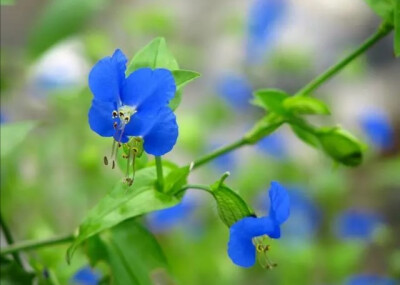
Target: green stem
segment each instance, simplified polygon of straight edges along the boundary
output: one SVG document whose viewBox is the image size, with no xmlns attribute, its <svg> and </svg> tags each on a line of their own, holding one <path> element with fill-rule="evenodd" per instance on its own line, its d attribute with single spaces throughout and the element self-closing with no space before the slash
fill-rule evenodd
<svg viewBox="0 0 400 285">
<path fill-rule="evenodd" d="M 160 156 L 155 156 L 156 167 L 157 175 L 157 182 L 158 190 L 161 192 L 163 192 L 164 186 L 164 180 L 163 173 L 162 160 Z"/>
<path fill-rule="evenodd" d="M 207 192 L 211 192 L 212 191 L 210 187 L 211 186 L 199 184 L 186 184 L 188 185 L 184 185 L 179 191 L 175 193 L 175 195 L 179 195 L 180 193 L 184 192 L 189 189 L 195 189 L 202 190 Z"/>
<path fill-rule="evenodd" d="M 14 241 L 12 237 L 11 233 L 0 212 L 0 221 L 1 227 L 5 237 L 7 244 L 11 246 L 14 244 Z M 13 252 L 12 254 L 14 259 L 19 266 L 23 267 L 23 264 L 21 259 L 18 253 L 17 252 Z"/>
<path fill-rule="evenodd" d="M 349 63 L 367 50 L 382 38 L 389 34 L 393 27 L 392 25 L 387 23 L 383 23 L 374 34 L 365 41 L 355 50 L 345 58 L 339 62 L 335 64 L 329 68 L 323 73 L 318 76 L 297 92 L 296 95 L 307 95 L 319 87 L 325 82 L 345 67 Z"/>
<path fill-rule="evenodd" d="M 193 168 L 196 168 L 220 156 L 224 154 L 234 150 L 248 144 L 247 140 L 243 138 L 242 138 L 230 144 L 222 147 L 198 159 L 193 162 Z"/>
<path fill-rule="evenodd" d="M 44 240 L 32 241 L 28 241 L 16 243 L 14 245 L 8 246 L 0 250 L 0 255 L 13 254 L 13 253 L 25 250 L 31 250 L 37 248 L 65 243 L 72 241 L 74 239 L 74 235 L 70 234 L 71 235 L 68 235 L 57 237 L 52 238 Z"/>
</svg>

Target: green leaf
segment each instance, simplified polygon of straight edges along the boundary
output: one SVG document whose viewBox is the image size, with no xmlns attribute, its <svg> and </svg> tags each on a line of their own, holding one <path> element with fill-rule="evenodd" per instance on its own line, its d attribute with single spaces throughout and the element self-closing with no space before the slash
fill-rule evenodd
<svg viewBox="0 0 400 285">
<path fill-rule="evenodd" d="M 291 96 L 285 92 L 281 90 L 273 89 L 261 89 L 254 92 L 255 99 L 251 102 L 256 105 L 272 112 L 274 112 L 281 115 L 287 115 L 288 113 L 286 109 L 283 105 L 283 101 Z"/>
<path fill-rule="evenodd" d="M 159 37 L 155 39 L 148 44 L 143 48 L 137 52 L 130 62 L 127 68 L 127 73 L 128 75 L 135 70 L 139 68 L 145 67 L 149 67 L 153 69 L 158 68 L 165 68 L 171 70 L 175 70 L 179 69 L 178 63 L 172 53 L 168 50 L 166 42 L 164 38 Z"/>
<path fill-rule="evenodd" d="M 155 39 L 143 48 L 136 53 L 129 64 L 127 68 L 127 74 L 129 74 L 135 70 L 139 68 L 145 67 L 149 67 L 153 69 L 158 68 L 165 68 L 171 70 L 173 74 L 175 80 L 177 91 L 175 94 L 174 98 L 170 101 L 169 105 L 173 111 L 178 107 L 181 101 L 182 93 L 182 88 L 187 84 L 195 79 L 201 75 L 196 72 L 188 70 L 180 70 L 177 62 L 175 58 L 169 50 L 166 43 L 165 39 L 160 37 Z"/>
<path fill-rule="evenodd" d="M 245 134 L 244 138 L 248 143 L 253 144 L 255 143 L 264 137 L 272 133 L 273 132 L 283 124 L 284 120 L 281 116 L 274 114 L 270 114 L 257 122 L 250 131 Z"/>
<path fill-rule="evenodd" d="M 395 1 L 394 16 L 394 30 L 395 28 L 394 35 L 394 49 L 396 57 L 400 57 L 400 0 L 393 0 Z"/>
<path fill-rule="evenodd" d="M 366 2 L 375 13 L 383 19 L 391 23 L 393 23 L 393 21 L 394 1 L 398 1 L 396 0 L 365 0 Z"/>
<path fill-rule="evenodd" d="M 183 70 L 179 69 L 177 70 L 173 70 L 172 73 L 174 77 L 176 85 L 177 90 L 181 89 L 182 88 L 187 84 L 197 78 L 200 77 L 200 73 L 193 71 L 187 70 Z"/>
<path fill-rule="evenodd" d="M 320 143 L 324 151 L 331 157 L 336 161 L 347 166 L 355 166 L 359 165 L 362 161 L 362 150 L 363 146 L 355 137 L 348 132 L 338 127 L 334 127 L 332 128 L 322 128 L 317 131 L 317 135 Z"/>
<path fill-rule="evenodd" d="M 0 283 L 1 285 L 5 285 L 32 284 L 35 274 L 26 272 L 14 261 L 1 257 L 0 264 L 1 264 L 0 269 Z"/>
<path fill-rule="evenodd" d="M 177 69 L 179 70 L 173 70 L 172 73 L 174 77 L 176 85 L 177 91 L 174 97 L 170 102 L 169 105 L 172 110 L 175 110 L 179 105 L 181 101 L 182 95 L 182 88 L 187 84 L 200 76 L 200 73 L 188 70 L 181 70 Z"/>
<path fill-rule="evenodd" d="M 297 125 L 291 124 L 290 126 L 296 136 L 304 142 L 312 146 L 313 147 L 318 147 L 319 145 L 319 141 L 317 137 L 312 133 L 304 129 Z"/>
<path fill-rule="evenodd" d="M 72 256 L 78 245 L 90 237 L 98 233 L 114 226 L 127 219 L 134 217 L 153 211 L 171 207 L 177 204 L 180 200 L 155 190 L 156 176 L 156 171 L 155 167 L 147 167 L 136 172 L 134 183 L 131 187 L 127 186 L 123 181 L 117 183 L 113 190 L 102 199 L 88 214 L 80 225 L 78 235 L 69 248 L 67 252 L 67 262 L 71 260 Z M 164 168 L 167 176 L 169 168 Z"/>
<path fill-rule="evenodd" d="M 1 145 L 0 152 L 0 157 L 2 158 L 9 154 L 13 152 L 13 150 L 19 146 L 27 136 L 32 129 L 37 125 L 37 121 L 22 121 L 24 122 L 9 123 L 5 123 L 1 125 L 1 136 L 0 141 Z"/>
<path fill-rule="evenodd" d="M 137 222 L 131 219 L 120 224 L 112 229 L 90 238 L 87 242 L 87 251 L 91 264 L 95 265 L 99 262 L 105 262 L 110 268 L 112 284 L 121 285 L 129 284 L 136 285 L 148 285 L 155 284 L 155 276 L 159 271 L 164 271 L 167 276 L 167 261 L 157 241 L 151 233 Z"/>
<path fill-rule="evenodd" d="M 212 185 L 211 186 L 211 192 L 216 202 L 219 215 L 223 223 L 229 227 L 238 221 L 246 217 L 250 216 L 254 216 L 254 213 L 251 209 L 241 197 L 231 189 L 225 185 L 224 185 L 223 181 L 228 175 L 224 175 L 221 179 Z"/>
<path fill-rule="evenodd" d="M 294 96 L 296 97 L 291 97 L 284 100 L 283 105 L 289 112 L 291 112 L 299 114 L 319 114 L 324 115 L 331 114 L 327 105 L 321 101 L 312 97 L 298 96 Z"/>
<path fill-rule="evenodd" d="M 186 166 L 187 167 L 178 168 L 173 170 L 165 177 L 164 182 L 164 190 L 167 194 L 172 195 L 176 193 L 181 189 L 183 185 L 187 184 L 187 178 L 189 174 L 190 170 L 190 167 Z"/>
<path fill-rule="evenodd" d="M 49 1 L 42 14 L 37 19 L 39 20 L 35 23 L 30 35 L 28 45 L 28 49 L 31 56 L 36 57 L 61 40 L 71 35 L 80 31 L 91 18 L 91 16 L 104 7 L 105 0 L 59 0 L 55 1 Z"/>
</svg>

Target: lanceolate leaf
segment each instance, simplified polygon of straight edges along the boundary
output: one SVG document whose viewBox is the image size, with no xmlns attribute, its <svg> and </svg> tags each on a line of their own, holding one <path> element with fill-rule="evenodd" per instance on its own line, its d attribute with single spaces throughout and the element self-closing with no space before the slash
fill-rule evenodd
<svg viewBox="0 0 400 285">
<path fill-rule="evenodd" d="M 163 193 L 155 191 L 156 171 L 154 167 L 150 167 L 139 170 L 136 174 L 133 185 L 129 187 L 122 181 L 117 183 L 114 189 L 99 202 L 89 213 L 79 227 L 78 235 L 70 247 L 67 252 L 67 261 L 70 261 L 75 250 L 85 240 L 94 235 L 114 226 L 127 219 L 153 211 L 171 207 L 177 204 L 179 200 Z M 167 167 L 163 169 L 167 172 Z"/>
<path fill-rule="evenodd" d="M 172 72 L 175 80 L 177 91 L 174 97 L 170 102 L 169 105 L 172 110 L 175 110 L 179 105 L 181 101 L 182 95 L 182 89 L 185 85 L 189 83 L 195 79 L 200 76 L 200 74 L 196 72 L 188 70 L 181 70 L 177 69 L 179 70 L 173 70 Z"/>
<path fill-rule="evenodd" d="M 122 223 L 111 229 L 93 237 L 87 241 L 87 253 L 92 265 L 96 265 L 99 262 L 105 262 L 110 267 L 112 284 L 121 285 L 129 284 L 134 285 L 148 285 L 155 284 L 154 278 L 156 273 L 160 272 L 164 272 L 165 277 L 167 277 L 167 262 L 162 250 L 157 241 L 151 233 L 137 222 L 132 219 Z"/>
<path fill-rule="evenodd" d="M 274 112 L 281 115 L 287 115 L 288 111 L 284 108 L 283 103 L 284 100 L 290 97 L 289 94 L 288 94 L 281 90 L 275 89 L 263 89 L 255 91 L 254 96 L 255 98 L 252 103 L 263 108 L 269 111 Z"/>
<path fill-rule="evenodd" d="M 393 20 L 394 2 L 398 0 L 365 0 L 368 5 L 370 6 L 373 11 L 383 19 L 393 24 Z"/>
<path fill-rule="evenodd" d="M 200 74 L 196 72 L 188 70 L 180 70 L 177 61 L 168 48 L 166 42 L 164 38 L 156 38 L 143 48 L 139 51 L 138 51 L 130 62 L 127 68 L 127 74 L 129 74 L 133 71 L 139 68 L 145 67 L 156 68 L 165 68 L 171 70 L 173 74 L 175 80 L 177 91 L 173 99 L 171 100 L 169 105 L 172 110 L 175 110 L 179 105 L 181 101 L 182 92 L 182 88 L 187 84 L 193 80 L 200 76 Z"/>
<path fill-rule="evenodd" d="M 178 70 L 174 70 L 172 71 L 175 81 L 177 90 L 182 88 L 187 84 L 200 76 L 200 73 L 193 71 L 187 70 L 183 70 L 179 69 Z"/>
<path fill-rule="evenodd" d="M 179 69 L 178 63 L 172 54 L 168 49 L 164 38 L 156 38 L 143 48 L 137 52 L 130 62 L 127 68 L 127 74 L 129 74 L 133 71 L 139 68 L 145 67 L 158 68 L 165 68 L 171 70 L 175 70 Z"/>
</svg>

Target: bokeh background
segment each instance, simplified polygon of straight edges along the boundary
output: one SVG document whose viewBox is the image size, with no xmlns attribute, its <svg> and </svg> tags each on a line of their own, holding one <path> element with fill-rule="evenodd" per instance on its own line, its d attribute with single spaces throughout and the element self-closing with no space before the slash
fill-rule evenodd
<svg viewBox="0 0 400 285">
<path fill-rule="evenodd" d="M 14 146 L 10 154 L 1 158 L 1 212 L 16 241 L 40 239 L 73 232 L 88 211 L 110 190 L 124 172 L 102 166 L 103 156 L 109 153 L 112 141 L 98 136 L 88 128 L 87 114 L 92 96 L 87 86 L 87 75 L 94 62 L 120 48 L 130 57 L 155 37 L 163 36 L 182 68 L 198 71 L 203 75 L 185 88 L 181 105 L 176 111 L 180 132 L 178 143 L 167 159 L 183 165 L 218 147 L 240 138 L 264 113 L 250 103 L 252 91 L 261 88 L 279 88 L 293 94 L 318 74 L 354 48 L 375 31 L 381 21 L 362 0 L 250 0 L 191 1 L 185 0 L 115 0 L 17 0 L 11 5 L 1 6 L 1 124 L 32 120 L 37 123 L 22 142 Z M 167 273 L 152 275 L 155 284 L 394 284 L 400 277 L 400 139 L 400 62 L 394 58 L 392 36 L 387 36 L 314 94 L 331 106 L 332 116 L 311 118 L 316 125 L 342 125 L 366 143 L 364 164 L 354 169 L 338 166 L 320 152 L 304 144 L 285 126 L 253 147 L 246 147 L 222 157 L 191 174 L 190 183 L 211 184 L 226 171 L 232 172 L 226 183 L 241 194 L 259 214 L 267 212 L 269 182 L 275 180 L 283 183 L 289 191 L 292 203 L 291 217 L 283 227 L 282 239 L 271 241 L 270 259 L 279 266 L 271 271 L 257 265 L 250 269 L 239 268 L 229 260 L 226 250 L 229 231 L 217 217 L 215 201 L 206 194 L 190 190 L 181 205 L 169 210 L 148 215 L 139 219 L 156 237 L 168 261 Z M 107 271 L 103 263 L 92 270 L 83 250 L 78 252 L 71 265 L 65 263 L 66 244 L 23 253 L 25 268 L 50 273 L 52 284 L 97 284 Z"/>
</svg>

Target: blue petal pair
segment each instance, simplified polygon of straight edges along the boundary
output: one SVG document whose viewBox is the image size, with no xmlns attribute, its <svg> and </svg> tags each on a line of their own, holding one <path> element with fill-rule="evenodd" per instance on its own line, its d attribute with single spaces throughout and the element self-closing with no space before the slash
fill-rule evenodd
<svg viewBox="0 0 400 285">
<path fill-rule="evenodd" d="M 125 77 L 127 59 L 121 50 L 117 49 L 111 57 L 106 57 L 97 62 L 89 74 L 89 86 L 94 96 L 88 116 L 91 129 L 98 134 L 105 137 L 112 137 L 120 143 L 128 142 L 130 136 L 141 137 L 144 142 L 144 150 L 148 153 L 156 156 L 160 156 L 170 151 L 175 144 L 178 136 L 178 128 L 175 115 L 168 106 L 169 101 L 173 98 L 176 91 L 176 87 L 173 75 L 169 70 L 160 68 L 156 69 L 144 68 L 138 69 Z"/>
<path fill-rule="evenodd" d="M 230 229 L 230 239 L 228 243 L 228 255 L 235 264 L 244 267 L 250 267 L 254 265 L 256 260 L 256 249 L 253 243 L 253 238 L 265 235 L 275 239 L 280 238 L 280 225 L 286 221 L 290 214 L 290 205 L 289 196 L 284 187 L 277 182 L 271 182 L 271 186 L 269 191 L 270 207 L 269 215 L 265 217 L 246 217 L 233 224 Z"/>
</svg>

